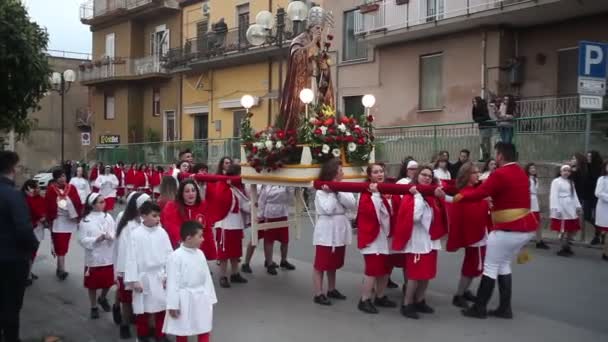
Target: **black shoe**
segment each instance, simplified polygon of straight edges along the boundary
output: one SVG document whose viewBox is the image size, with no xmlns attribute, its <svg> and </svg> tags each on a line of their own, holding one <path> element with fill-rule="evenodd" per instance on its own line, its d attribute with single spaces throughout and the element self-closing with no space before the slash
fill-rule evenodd
<svg viewBox="0 0 608 342">
<path fill-rule="evenodd" d="M 375 306 L 380 307 L 391 308 L 395 308 L 397 307 L 397 303 L 393 301 L 391 301 L 386 295 L 380 298 L 375 298 L 374 303 Z"/>
<path fill-rule="evenodd" d="M 121 325 L 120 328 L 120 339 L 131 339 L 132 337 L 130 329 L 131 328 L 127 325 Z"/>
<path fill-rule="evenodd" d="M 241 276 L 240 273 L 235 273 L 237 274 L 232 274 L 230 277 L 230 282 L 233 283 L 238 283 L 243 284 L 248 283 L 248 280 Z"/>
<path fill-rule="evenodd" d="M 470 290 L 466 290 L 463 295 L 464 299 L 470 302 L 475 302 L 477 298 Z"/>
<path fill-rule="evenodd" d="M 414 304 L 409 304 L 407 305 L 402 305 L 400 309 L 400 313 L 404 316 L 413 319 L 419 319 L 420 317 L 417 312 L 415 307 Z"/>
<path fill-rule="evenodd" d="M 591 240 L 590 245 L 599 245 L 601 242 L 601 240 L 599 236 L 597 235 Z"/>
<path fill-rule="evenodd" d="M 565 257 L 569 257 L 573 256 L 574 253 L 572 252 L 570 248 L 563 248 L 556 253 L 559 256 Z"/>
<path fill-rule="evenodd" d="M 120 325 L 122 321 L 122 315 L 120 306 L 118 303 L 114 303 L 112 307 L 112 313 L 113 321 L 116 325 Z"/>
<path fill-rule="evenodd" d="M 324 306 L 328 306 L 332 305 L 331 301 L 323 294 L 316 296 L 313 299 L 314 303 L 316 303 Z"/>
<path fill-rule="evenodd" d="M 39 279 L 39 277 L 33 273 L 30 273 L 30 275 L 31 279 L 35 280 Z"/>
<path fill-rule="evenodd" d="M 550 248 L 545 242 L 541 240 L 542 241 L 537 242 L 536 244 L 536 248 L 539 249 L 549 250 Z"/>
<path fill-rule="evenodd" d="M 436 311 L 434 309 L 427 304 L 425 300 L 421 300 L 423 301 L 414 304 L 415 308 L 416 308 L 417 312 L 427 314 L 432 314 Z"/>
<path fill-rule="evenodd" d="M 227 277 L 221 277 L 220 280 L 220 287 L 225 288 L 230 288 L 231 286 L 230 282 L 229 282 Z"/>
<path fill-rule="evenodd" d="M 67 272 L 63 270 L 57 270 L 56 273 L 57 278 L 62 281 L 64 281 L 68 276 L 68 272 Z"/>
<path fill-rule="evenodd" d="M 511 307 L 512 278 L 511 274 L 506 275 L 498 275 L 499 299 L 499 307 L 495 310 L 491 310 L 487 313 L 492 316 L 507 319 L 512 319 L 513 315 Z"/>
<path fill-rule="evenodd" d="M 457 307 L 465 309 L 468 309 L 468 303 L 464 296 L 465 295 L 461 296 L 455 295 L 453 298 L 452 304 Z"/>
<path fill-rule="evenodd" d="M 34 281 L 33 280 L 32 278 L 28 278 L 27 280 L 26 278 L 26 284 L 25 282 L 26 287 L 28 287 L 32 286 Z"/>
<path fill-rule="evenodd" d="M 93 319 L 98 319 L 100 318 L 99 309 L 97 308 L 91 308 L 90 314 L 90 318 Z"/>
<path fill-rule="evenodd" d="M 278 273 L 276 269 L 277 267 L 275 263 L 272 263 L 268 266 L 266 266 L 267 273 L 270 275 L 277 275 Z"/>
<path fill-rule="evenodd" d="M 297 268 L 294 265 L 285 260 L 286 261 L 281 261 L 279 267 L 286 270 L 294 270 Z"/>
<path fill-rule="evenodd" d="M 164 337 L 159 337 L 155 338 L 155 341 L 158 342 L 171 342 L 171 340 L 166 336 L 162 336 Z"/>
<path fill-rule="evenodd" d="M 379 312 L 372 302 L 370 298 L 364 301 L 360 300 L 358 304 L 358 309 L 363 312 L 370 314 L 376 314 Z"/>
<path fill-rule="evenodd" d="M 340 293 L 337 289 L 333 289 L 333 290 L 327 292 L 327 297 L 334 299 L 342 300 L 346 300 L 347 298 L 347 297 Z"/>
<path fill-rule="evenodd" d="M 474 304 L 470 308 L 461 310 L 463 315 L 467 317 L 483 319 L 487 318 L 487 305 L 492 295 L 493 290 L 495 286 L 495 280 L 491 278 L 483 275 L 477 292 L 477 298 Z"/>
<path fill-rule="evenodd" d="M 387 288 L 394 289 L 399 287 L 400 286 L 396 283 L 392 281 L 393 280 L 389 278 L 388 280 L 387 287 Z"/>
<path fill-rule="evenodd" d="M 105 298 L 99 297 L 97 301 L 97 302 L 102 308 L 104 312 L 110 312 L 112 309 L 107 299 L 108 298 Z"/>
<path fill-rule="evenodd" d="M 242 264 L 241 269 L 242 272 L 245 273 L 251 274 L 252 272 L 252 270 L 249 264 L 244 264 L 246 263 Z"/>
<path fill-rule="evenodd" d="M 151 342 L 150 337 L 146 336 L 137 336 L 137 340 L 135 341 L 140 342 Z"/>
</svg>

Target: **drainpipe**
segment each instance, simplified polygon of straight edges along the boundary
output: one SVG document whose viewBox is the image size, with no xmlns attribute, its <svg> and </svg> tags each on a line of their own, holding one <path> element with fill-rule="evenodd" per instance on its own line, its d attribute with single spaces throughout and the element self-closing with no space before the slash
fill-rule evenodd
<svg viewBox="0 0 608 342">
<path fill-rule="evenodd" d="M 268 96 L 271 94 L 273 85 L 272 81 L 273 75 L 272 69 L 273 65 L 273 63 L 272 58 L 269 58 L 268 65 L 268 91 L 267 89 L 268 99 L 267 97 L 268 106 L 267 126 L 271 126 L 272 114 L 272 99 Z"/>
<path fill-rule="evenodd" d="M 487 32 L 485 29 L 482 33 L 482 40 L 481 45 L 482 49 L 481 62 L 481 93 L 480 95 L 482 99 L 486 99 L 487 85 L 486 75 L 487 63 Z"/>
</svg>

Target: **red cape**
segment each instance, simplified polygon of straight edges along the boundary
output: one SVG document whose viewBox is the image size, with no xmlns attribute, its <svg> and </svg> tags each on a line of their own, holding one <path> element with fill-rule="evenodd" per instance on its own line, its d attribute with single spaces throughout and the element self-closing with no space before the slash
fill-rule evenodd
<svg viewBox="0 0 608 342">
<path fill-rule="evenodd" d="M 58 210 L 57 205 L 58 190 L 56 185 L 52 183 L 47 189 L 45 198 L 46 206 L 46 215 L 47 221 L 51 224 L 56 219 Z M 82 214 L 83 209 L 83 205 L 78 194 L 77 189 L 70 184 L 66 184 L 64 190 L 67 194 L 80 218 Z"/>
<path fill-rule="evenodd" d="M 134 185 L 135 183 L 135 178 L 136 170 L 132 168 L 131 168 L 126 172 L 125 179 L 125 185 Z"/>
<path fill-rule="evenodd" d="M 359 205 L 357 213 L 357 226 L 358 248 L 361 249 L 370 245 L 377 237 L 380 231 L 380 221 L 377 215 L 374 204 L 372 200 L 372 194 L 368 191 L 361 193 L 359 201 Z M 392 235 L 400 202 L 400 196 L 391 196 L 392 212 L 390 219 L 391 226 L 389 235 Z"/>
<path fill-rule="evenodd" d="M 399 210 L 393 235 L 392 248 L 394 250 L 403 250 L 411 238 L 413 230 L 414 222 L 413 218 L 414 214 L 414 196 L 410 194 L 407 194 L 403 196 Z M 430 196 L 425 196 L 424 198 L 431 208 L 433 212 L 433 217 L 429 231 L 431 240 L 437 240 L 444 236 L 447 232 L 446 226 L 447 218 L 442 203 L 437 198 Z"/>
<path fill-rule="evenodd" d="M 446 250 L 452 252 L 471 245 L 481 240 L 485 236 L 487 227 L 491 227 L 491 217 L 489 214 L 489 204 L 485 199 L 471 202 L 462 202 L 454 203 L 448 206 L 449 229 Z M 474 187 L 465 187 L 459 191 L 464 195 L 474 190 Z"/>
<path fill-rule="evenodd" d="M 26 201 L 28 205 L 30 213 L 30 217 L 33 227 L 37 227 L 36 226 L 40 221 L 40 220 L 46 216 L 46 206 L 44 198 L 39 195 L 34 196 L 30 196 L 26 195 Z"/>
<path fill-rule="evenodd" d="M 150 186 L 152 187 L 152 188 L 160 185 L 162 177 L 161 173 L 157 171 L 153 171 L 149 179 Z"/>
</svg>

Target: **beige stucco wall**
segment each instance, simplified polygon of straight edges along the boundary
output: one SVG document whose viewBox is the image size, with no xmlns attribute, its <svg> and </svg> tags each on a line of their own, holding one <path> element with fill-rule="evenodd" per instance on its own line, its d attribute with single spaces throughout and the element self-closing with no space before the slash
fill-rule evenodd
<svg viewBox="0 0 608 342">
<path fill-rule="evenodd" d="M 93 59 L 98 59 L 104 55 L 105 51 L 105 38 L 107 34 L 115 33 L 115 56 L 120 57 L 130 57 L 134 46 L 137 46 L 138 41 L 132 35 L 133 26 L 131 21 L 126 21 L 115 25 L 94 31 L 92 35 L 93 37 Z"/>
<path fill-rule="evenodd" d="M 92 144 L 98 144 L 100 135 L 116 134 L 120 135 L 120 142 L 125 144 L 128 140 L 128 122 L 130 113 L 129 106 L 129 95 L 128 86 L 124 85 L 119 86 L 105 87 L 97 87 L 92 91 L 91 102 L 91 109 L 94 113 L 94 117 L 92 135 Z M 104 91 L 113 92 L 115 101 L 115 119 L 111 120 L 104 119 Z"/>
</svg>

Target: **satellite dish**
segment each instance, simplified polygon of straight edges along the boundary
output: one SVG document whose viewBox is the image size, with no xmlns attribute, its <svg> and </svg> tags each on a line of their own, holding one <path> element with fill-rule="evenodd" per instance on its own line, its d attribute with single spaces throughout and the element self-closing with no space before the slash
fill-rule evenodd
<svg viewBox="0 0 608 342">
<path fill-rule="evenodd" d="M 256 16 L 256 24 L 261 25 L 264 29 L 268 30 L 272 30 L 273 29 L 275 24 L 275 20 L 273 14 L 266 10 L 264 10 L 259 12 Z"/>
<path fill-rule="evenodd" d="M 267 38 L 268 33 L 266 29 L 261 25 L 257 24 L 252 24 L 248 29 L 246 33 L 246 37 L 249 42 L 250 43 L 255 46 L 259 46 L 265 43 Z"/>
</svg>

